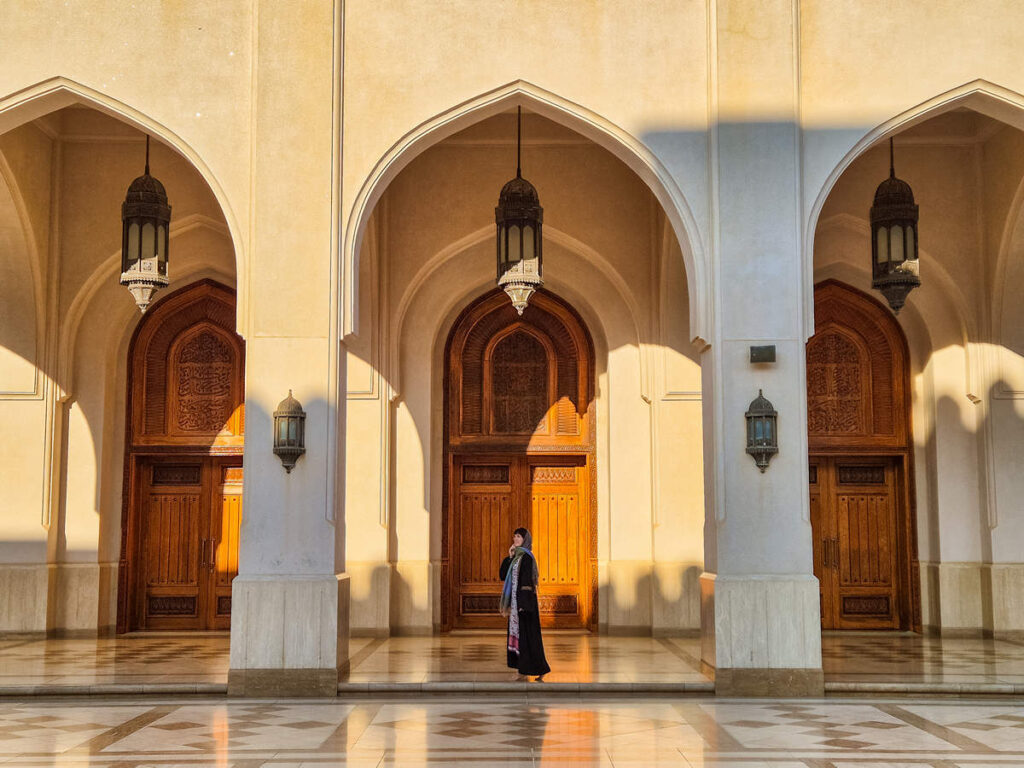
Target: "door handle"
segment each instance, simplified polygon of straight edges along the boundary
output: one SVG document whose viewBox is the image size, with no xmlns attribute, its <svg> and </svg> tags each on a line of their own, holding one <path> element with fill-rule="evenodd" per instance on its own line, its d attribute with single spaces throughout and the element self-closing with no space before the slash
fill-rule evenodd
<svg viewBox="0 0 1024 768">
<path fill-rule="evenodd" d="M 202 538 L 199 543 L 200 543 L 200 551 L 199 564 L 200 568 L 205 567 L 206 565 L 206 549 L 208 540 Z"/>
<path fill-rule="evenodd" d="M 212 538 L 208 540 L 209 542 L 209 561 L 208 566 L 211 571 L 215 570 L 216 566 L 216 540 Z"/>
</svg>

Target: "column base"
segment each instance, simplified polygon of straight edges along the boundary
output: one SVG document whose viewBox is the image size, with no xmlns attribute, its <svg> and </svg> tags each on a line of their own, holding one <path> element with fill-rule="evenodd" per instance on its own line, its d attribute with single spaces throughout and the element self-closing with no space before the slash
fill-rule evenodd
<svg viewBox="0 0 1024 768">
<path fill-rule="evenodd" d="M 773 697 L 777 698 L 800 697 L 822 697 L 824 693 L 824 681 L 822 669 L 800 668 L 722 668 L 715 670 L 715 695 L 721 697 Z"/>
<path fill-rule="evenodd" d="M 706 573 L 701 576 L 702 638 L 702 662 L 715 669 L 716 694 L 720 696 L 822 696 L 824 691 L 821 658 L 821 634 L 818 581 L 811 575 L 722 575 Z"/>
<path fill-rule="evenodd" d="M 232 585 L 232 609 L 230 663 L 228 695 L 257 697 L 276 696 L 337 696 L 338 666 L 347 660 L 348 650 L 349 581 L 345 573 L 320 576 L 250 575 L 236 577 Z"/>
<path fill-rule="evenodd" d="M 337 668 L 325 668 L 321 669 L 229 669 L 227 692 L 229 696 L 264 698 L 275 697 L 333 697 L 337 695 L 338 673 Z"/>
</svg>

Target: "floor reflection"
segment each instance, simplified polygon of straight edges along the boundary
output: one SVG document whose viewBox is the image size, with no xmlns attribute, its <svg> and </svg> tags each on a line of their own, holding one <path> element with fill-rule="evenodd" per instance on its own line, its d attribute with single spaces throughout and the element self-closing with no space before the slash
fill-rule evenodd
<svg viewBox="0 0 1024 768">
<path fill-rule="evenodd" d="M 88 766 L 94 768 L 201 766 L 296 768 L 303 766 L 571 766 L 715 766 L 831 768 L 902 766 L 955 768 L 1024 765 L 1024 703 L 907 699 L 878 702 L 844 701 L 785 701 L 655 700 L 543 702 L 520 698 L 365 702 L 281 701 L 172 702 L 123 701 L 0 703 L 0 764 L 23 766 Z"/>
</svg>

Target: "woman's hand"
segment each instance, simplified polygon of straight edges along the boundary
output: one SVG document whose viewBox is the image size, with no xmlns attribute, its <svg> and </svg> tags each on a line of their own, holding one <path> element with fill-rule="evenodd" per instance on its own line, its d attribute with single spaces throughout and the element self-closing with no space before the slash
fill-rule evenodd
<svg viewBox="0 0 1024 768">
<path fill-rule="evenodd" d="M 510 545 L 508 552 L 508 556 L 511 557 L 509 558 L 514 557 L 516 548 L 515 545 Z"/>
</svg>

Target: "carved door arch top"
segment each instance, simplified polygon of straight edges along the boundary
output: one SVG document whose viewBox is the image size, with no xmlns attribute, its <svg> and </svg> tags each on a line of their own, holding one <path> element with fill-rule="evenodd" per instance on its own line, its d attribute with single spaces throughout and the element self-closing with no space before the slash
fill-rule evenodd
<svg viewBox="0 0 1024 768">
<path fill-rule="evenodd" d="M 233 293 L 217 283 L 206 281 L 166 297 L 150 309 L 133 338 L 129 357 L 131 382 L 130 386 L 129 441 L 130 446 L 197 446 L 241 449 L 244 441 L 244 343 L 234 330 L 235 311 Z"/>
<path fill-rule="evenodd" d="M 468 308 L 456 322 L 446 348 L 446 428 L 448 443 L 453 446 L 479 444 L 507 445 L 528 443 L 531 448 L 556 450 L 593 444 L 591 402 L 593 394 L 593 353 L 590 338 L 575 312 L 545 293 L 538 293 L 537 301 L 529 315 L 521 320 L 504 295 L 499 292 L 487 295 Z M 517 414 L 495 412 L 495 405 L 514 398 L 516 391 L 523 393 Z M 545 414 L 533 414 L 533 408 L 541 397 L 547 400 Z M 537 415 L 536 428 L 527 430 L 523 423 Z M 542 394 L 537 376 L 543 377 L 547 392 Z M 509 353 L 504 359 L 501 354 L 503 349 Z M 506 347 L 513 342 L 515 349 Z"/>
<path fill-rule="evenodd" d="M 826 281 L 817 287 L 815 293 L 815 334 L 807 343 L 808 433 L 810 450 L 905 450 L 909 448 L 909 353 L 902 331 L 889 312 L 871 297 L 835 281 Z"/>
</svg>

